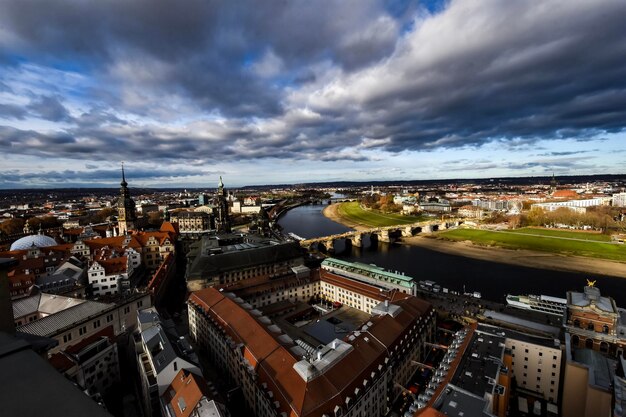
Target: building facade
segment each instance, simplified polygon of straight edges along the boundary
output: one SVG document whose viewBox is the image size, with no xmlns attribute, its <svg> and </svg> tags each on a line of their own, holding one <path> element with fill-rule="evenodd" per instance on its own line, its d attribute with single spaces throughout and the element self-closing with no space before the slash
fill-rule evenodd
<svg viewBox="0 0 626 417">
<path fill-rule="evenodd" d="M 420 361 L 425 349 L 425 343 L 432 340 L 435 324 L 435 314 L 430 304 L 406 294 L 399 299 L 382 301 L 371 310 L 372 315 L 359 331 L 355 331 L 342 340 L 337 339 L 308 353 L 264 316 L 257 316 L 248 304 L 229 293 L 222 293 L 212 287 L 191 294 L 189 302 L 190 335 L 229 380 L 241 388 L 247 407 L 257 416 L 325 416 L 330 417 L 383 415 L 388 411 L 389 401 L 399 395 L 398 385 L 406 383 L 414 370 L 414 361 Z"/>
</svg>

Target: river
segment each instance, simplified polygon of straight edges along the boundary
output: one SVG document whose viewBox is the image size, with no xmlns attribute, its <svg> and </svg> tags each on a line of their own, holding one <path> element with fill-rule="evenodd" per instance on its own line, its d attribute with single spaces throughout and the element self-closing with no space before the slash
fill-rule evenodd
<svg viewBox="0 0 626 417">
<path fill-rule="evenodd" d="M 443 286 L 455 291 L 480 292 L 484 298 L 504 303 L 506 294 L 542 294 L 565 298 L 568 290 L 582 291 L 587 278 L 595 280 L 603 295 L 613 297 L 619 307 L 626 307 L 626 279 L 614 277 L 531 268 L 481 260 L 443 253 L 419 247 L 400 244 L 380 243 L 372 248 L 368 238 L 364 238 L 364 248 L 346 247 L 342 241 L 335 242 L 335 257 L 351 261 L 376 264 L 387 269 L 401 271 L 418 280 L 432 280 Z M 309 238 L 346 232 L 351 229 L 326 218 L 321 212 L 326 205 L 308 205 L 295 208 L 284 214 L 278 222 L 286 233 L 290 232 L 305 238 Z"/>
</svg>

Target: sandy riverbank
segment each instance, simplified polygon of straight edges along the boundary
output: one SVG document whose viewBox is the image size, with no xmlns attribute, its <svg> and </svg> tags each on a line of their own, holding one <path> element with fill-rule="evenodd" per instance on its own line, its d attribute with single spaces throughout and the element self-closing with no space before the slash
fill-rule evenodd
<svg viewBox="0 0 626 417">
<path fill-rule="evenodd" d="M 335 203 L 328 206 L 323 210 L 323 215 L 331 220 L 353 229 L 356 230 L 365 230 L 369 228 L 347 220 L 341 217 L 338 212 L 339 203 Z"/>
<path fill-rule="evenodd" d="M 460 242 L 421 236 L 416 236 L 409 238 L 403 238 L 403 243 L 451 254 L 489 261 L 535 268 L 588 273 L 591 280 L 595 274 L 626 278 L 626 264 L 597 258 L 561 255 L 552 253 L 519 249 L 515 250 L 496 247 L 479 246 L 468 241 Z"/>
<path fill-rule="evenodd" d="M 403 238 L 402 243 L 450 254 L 488 261 L 542 269 L 559 270 L 586 273 L 590 274 L 590 279 L 596 274 L 626 278 L 626 264 L 617 262 L 588 257 L 570 256 L 544 252 L 525 250 L 514 250 L 495 247 L 480 246 L 468 241 L 460 242 L 423 236 L 417 236 L 409 238 Z M 324 216 L 336 222 L 357 230 L 364 230 L 369 228 L 344 220 L 337 212 L 338 204 L 327 206 L 323 211 Z"/>
</svg>

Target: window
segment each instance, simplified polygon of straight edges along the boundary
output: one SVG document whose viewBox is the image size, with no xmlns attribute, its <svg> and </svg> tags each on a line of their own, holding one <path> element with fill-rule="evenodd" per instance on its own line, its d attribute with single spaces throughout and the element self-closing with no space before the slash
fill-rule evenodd
<svg viewBox="0 0 626 417">
<path fill-rule="evenodd" d="M 86 326 L 82 326 L 84 327 L 79 328 L 79 335 L 83 335 L 87 332 L 87 328 Z"/>
<path fill-rule="evenodd" d="M 110 322 L 113 321 L 113 314 L 110 314 L 106 316 L 106 320 L 108 324 Z"/>
<path fill-rule="evenodd" d="M 99 327 L 100 327 L 100 320 L 98 319 L 99 320 L 95 320 L 93 323 L 93 328 L 95 329 Z"/>
<path fill-rule="evenodd" d="M 67 342 L 72 340 L 72 336 L 71 333 L 67 333 L 69 334 L 63 335 L 63 339 L 64 343 L 68 343 Z"/>
</svg>

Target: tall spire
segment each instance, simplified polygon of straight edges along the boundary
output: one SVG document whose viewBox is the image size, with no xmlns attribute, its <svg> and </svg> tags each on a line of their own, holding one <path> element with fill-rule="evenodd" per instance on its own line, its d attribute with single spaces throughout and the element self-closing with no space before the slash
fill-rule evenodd
<svg viewBox="0 0 626 417">
<path fill-rule="evenodd" d="M 122 178 L 121 186 L 124 187 L 126 187 L 128 185 L 125 179 L 124 164 L 124 162 L 121 162 Z"/>
</svg>

